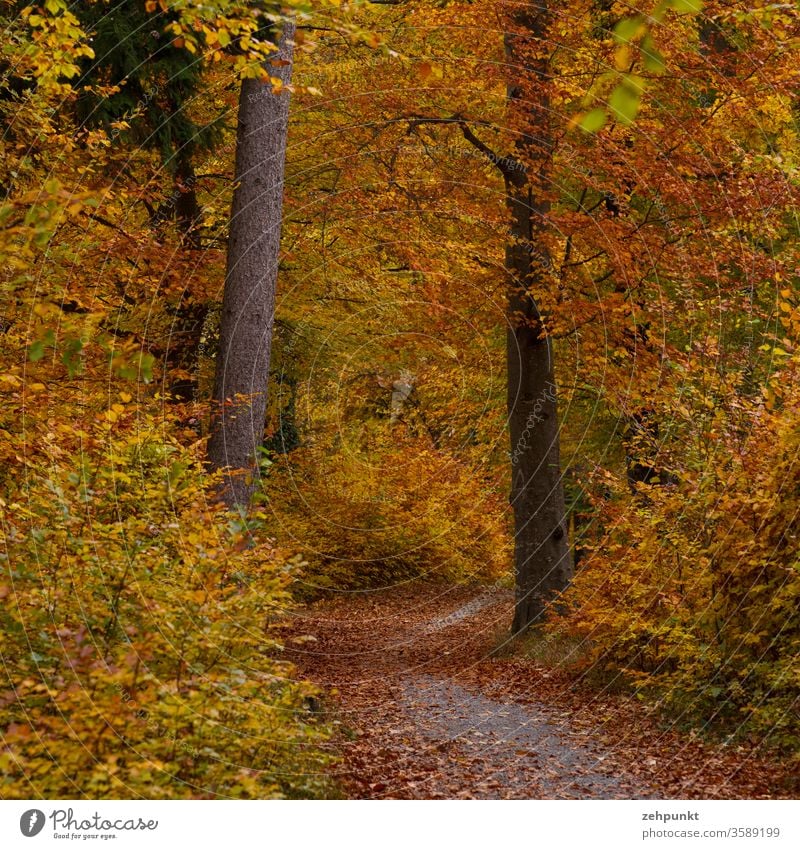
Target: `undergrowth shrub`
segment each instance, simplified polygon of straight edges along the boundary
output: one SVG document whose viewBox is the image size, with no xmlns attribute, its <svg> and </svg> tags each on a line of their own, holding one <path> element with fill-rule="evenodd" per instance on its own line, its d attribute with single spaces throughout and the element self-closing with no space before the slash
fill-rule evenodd
<svg viewBox="0 0 800 849">
<path fill-rule="evenodd" d="M 266 502 L 274 505 L 272 523 L 281 545 L 301 551 L 306 562 L 301 591 L 309 595 L 324 589 L 381 586 L 414 578 L 463 581 L 495 580 L 509 573 L 512 556 L 508 520 L 508 503 L 486 471 L 445 450 L 433 448 L 425 438 L 407 434 L 401 427 L 375 430 L 359 451 L 347 450 L 327 440 L 311 441 L 285 456 L 276 458 L 265 485 Z"/>
<path fill-rule="evenodd" d="M 725 732 L 735 738 L 752 737 L 796 753 L 800 747 L 800 402 L 798 363 L 792 360 L 761 399 L 747 399 L 730 390 L 703 416 L 694 408 L 675 412 L 674 428 L 682 434 L 678 484 L 666 487 L 638 485 L 636 493 L 627 492 L 627 484 L 604 474 L 602 484 L 608 495 L 599 508 L 604 531 L 595 538 L 567 596 L 567 609 L 551 621 L 550 630 L 583 638 L 583 668 L 597 666 L 622 672 L 645 694 L 657 697 L 678 718 Z"/>
<path fill-rule="evenodd" d="M 126 393 L 116 394 L 106 408 L 87 414 L 64 393 L 58 398 L 41 384 L 24 389 L 20 379 L 9 373 L 3 377 L 9 392 L 2 404 L 2 523 L 0 727 L 0 796 L 65 798 L 314 797 L 326 794 L 324 744 L 328 731 L 305 708 L 312 687 L 295 679 L 292 667 L 281 660 L 272 627 L 285 611 L 296 561 L 264 535 L 259 514 L 243 522 L 206 502 L 208 480 L 200 464 L 200 446 L 172 414 L 143 399 L 134 404 Z M 35 411 L 20 424 L 20 409 Z"/>
</svg>

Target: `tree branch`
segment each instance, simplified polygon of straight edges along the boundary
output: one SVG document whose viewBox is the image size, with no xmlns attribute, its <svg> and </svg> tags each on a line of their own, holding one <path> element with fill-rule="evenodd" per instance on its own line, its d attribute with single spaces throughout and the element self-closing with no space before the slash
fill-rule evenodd
<svg viewBox="0 0 800 849">
<path fill-rule="evenodd" d="M 510 155 L 500 156 L 496 153 L 474 133 L 468 120 L 459 115 L 454 115 L 449 117 L 442 117 L 414 116 L 407 119 L 409 123 L 409 131 L 418 126 L 425 124 L 453 124 L 458 125 L 466 141 L 485 156 L 488 160 L 498 168 L 506 181 L 518 187 L 524 185 L 527 181 L 527 175 L 525 167 L 522 162 Z"/>
<path fill-rule="evenodd" d="M 473 132 L 466 121 L 460 118 L 458 122 L 465 139 L 484 155 L 499 169 L 505 180 L 516 186 L 524 185 L 527 180 L 527 175 L 524 165 L 514 157 L 507 155 L 501 158 Z"/>
</svg>

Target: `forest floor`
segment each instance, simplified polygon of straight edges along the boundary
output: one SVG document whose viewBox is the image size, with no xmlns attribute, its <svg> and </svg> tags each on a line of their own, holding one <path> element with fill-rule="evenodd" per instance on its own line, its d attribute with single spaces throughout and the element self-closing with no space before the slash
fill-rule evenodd
<svg viewBox="0 0 800 849">
<path fill-rule="evenodd" d="M 285 636 L 288 656 L 306 677 L 321 686 L 326 713 L 341 728 L 334 743 L 340 760 L 333 773 L 342 793 L 353 798 L 453 799 L 604 798 L 791 798 L 789 766 L 764 757 L 756 748 L 715 745 L 665 726 L 639 700 L 576 680 L 575 676 L 543 665 L 502 646 L 511 618 L 512 596 L 509 591 L 427 584 L 379 591 L 339 595 L 299 609 Z"/>
</svg>

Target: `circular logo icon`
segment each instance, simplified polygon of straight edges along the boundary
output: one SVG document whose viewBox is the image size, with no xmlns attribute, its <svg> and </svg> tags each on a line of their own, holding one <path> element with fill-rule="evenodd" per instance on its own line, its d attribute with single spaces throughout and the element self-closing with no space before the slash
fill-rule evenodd
<svg viewBox="0 0 800 849">
<path fill-rule="evenodd" d="M 20 819 L 20 829 L 23 835 L 30 837 L 38 835 L 44 827 L 45 821 L 45 815 L 41 810 L 35 809 L 31 809 L 23 813 Z"/>
</svg>

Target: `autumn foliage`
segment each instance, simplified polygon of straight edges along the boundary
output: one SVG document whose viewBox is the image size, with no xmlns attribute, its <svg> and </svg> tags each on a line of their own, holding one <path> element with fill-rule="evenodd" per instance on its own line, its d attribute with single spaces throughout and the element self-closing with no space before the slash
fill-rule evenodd
<svg viewBox="0 0 800 849">
<path fill-rule="evenodd" d="M 170 389 L 187 378 L 180 324 L 182 307 L 208 299 L 203 276 L 186 287 L 196 260 L 181 245 L 169 202 L 159 223 L 148 216 L 149 197 L 175 191 L 171 173 L 149 149 L 126 144 L 133 116 L 107 126 L 77 125 L 78 99 L 97 92 L 71 86 L 91 48 L 65 3 L 48 3 L 44 13 L 10 20 L 0 107 L 4 134 L 3 183 L 9 190 L 0 208 L 3 308 L 0 338 L 0 507 L 2 514 L 0 645 L 4 667 L 0 692 L 0 795 L 5 798 L 315 797 L 329 792 L 322 747 L 328 732 L 308 709 L 314 693 L 283 660 L 274 628 L 291 603 L 290 587 L 298 567 L 296 552 L 277 549 L 258 510 L 246 518 L 229 516 L 209 498 L 211 480 L 203 466 L 204 443 L 196 427 L 201 410 L 180 405 Z M 149 91 L 157 98 L 164 85 L 156 80 Z"/>
<path fill-rule="evenodd" d="M 676 469 L 679 481 L 665 488 L 640 485 L 627 492 L 607 474 L 595 480 L 598 529 L 592 535 L 585 563 L 567 597 L 571 609 L 550 624 L 553 633 L 573 633 L 583 639 L 567 664 L 615 670 L 641 693 L 659 698 L 680 721 L 720 727 L 736 738 L 763 739 L 792 751 L 797 747 L 797 702 L 800 697 L 800 632 L 796 613 L 800 591 L 797 542 L 798 432 L 797 362 L 794 355 L 774 376 L 769 394 L 717 404 L 708 422 L 688 410 L 674 419 L 683 447 Z"/>
<path fill-rule="evenodd" d="M 18 450 L 25 454 L 17 481 L 4 474 L 4 558 L 8 568 L 3 582 L 2 650 L 12 687 L 1 694 L 4 720 L 3 796 L 125 797 L 132 793 L 158 798 L 208 796 L 252 798 L 322 794 L 325 790 L 319 744 L 325 738 L 306 706 L 313 689 L 293 681 L 291 667 L 279 659 L 279 645 L 272 630 L 289 602 L 288 588 L 297 564 L 262 538 L 258 514 L 243 523 L 207 504 L 204 476 L 195 445 L 183 445 L 174 438 L 181 428 L 156 406 L 134 405 L 123 391 L 108 409 L 66 419 L 68 408 L 62 405 L 58 420 L 30 421 Z M 3 402 L 4 424 L 19 404 L 19 392 L 10 391 Z M 51 401 L 41 388 L 39 403 Z"/>
<path fill-rule="evenodd" d="M 503 45 L 511 3 L 470 2 L 266 4 L 215 2 L 203 5 L 129 0 L 109 4 L 132 31 L 141 25 L 148 38 L 119 37 L 108 5 L 47 0 L 41 8 L 2 3 L 5 37 L 0 48 L 0 179 L 0 388 L 0 656 L 0 794 L 4 797 L 316 797 L 330 795 L 331 719 L 316 712 L 318 693 L 286 659 L 281 635 L 295 605 L 343 591 L 392 587 L 418 580 L 508 588 L 514 583 L 510 480 L 519 446 L 508 445 L 506 375 L 507 294 L 528 283 L 509 279 L 509 168 L 524 170 L 546 211 L 532 233 L 512 243 L 535 267 L 542 335 L 552 344 L 558 388 L 562 472 L 577 575 L 542 629 L 569 647 L 564 665 L 579 676 L 592 669 L 694 729 L 796 752 L 800 741 L 800 530 L 800 277 L 798 89 L 800 18 L 791 4 L 680 0 L 630 5 L 602 0 L 554 4 L 532 58 L 546 62 L 547 73 L 516 81 Z M 268 413 L 257 455 L 263 477 L 249 514 L 216 503 L 219 479 L 205 466 L 236 146 L 235 112 L 240 78 L 268 80 L 269 23 L 286 12 L 298 19 Z M 548 142 L 533 156 L 529 127 L 508 106 L 515 83 L 548 108 Z"/>
</svg>

